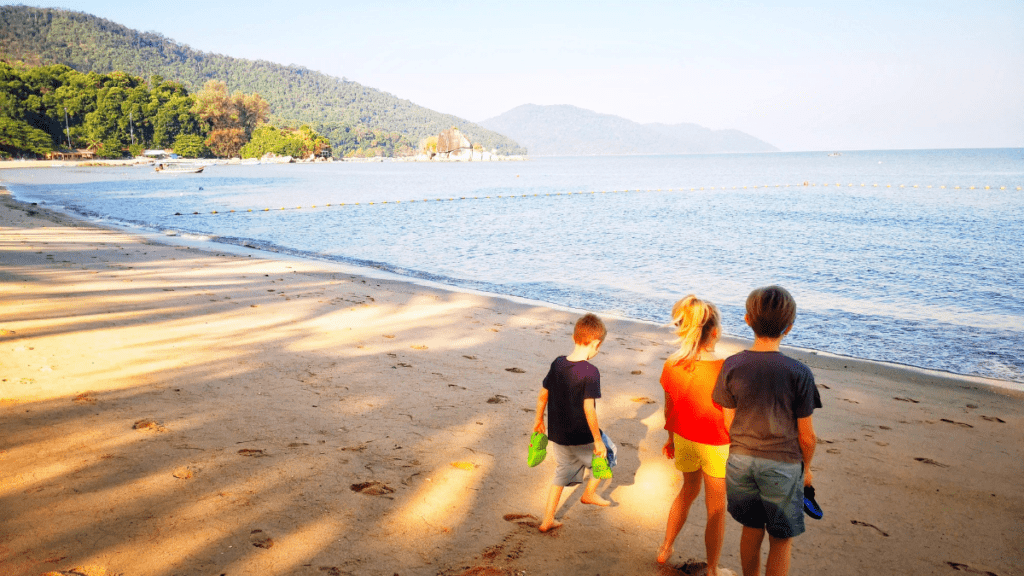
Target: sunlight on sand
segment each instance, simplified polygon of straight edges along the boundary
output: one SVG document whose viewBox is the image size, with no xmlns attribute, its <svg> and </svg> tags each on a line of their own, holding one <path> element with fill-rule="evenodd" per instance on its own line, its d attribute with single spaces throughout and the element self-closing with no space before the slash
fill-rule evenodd
<svg viewBox="0 0 1024 576">
<path fill-rule="evenodd" d="M 493 463 L 490 456 L 482 457 L 476 456 L 463 447 L 472 446 L 488 436 L 489 426 L 470 423 L 457 428 L 453 428 L 438 435 L 428 443 L 444 449 L 444 458 L 452 462 L 470 461 L 477 466 L 470 471 L 447 462 L 429 473 L 420 489 L 402 506 L 391 515 L 389 523 L 401 529 L 412 531 L 422 530 L 422 522 L 441 532 L 449 532 L 451 528 L 462 523 L 475 502 L 475 491 L 487 476 Z"/>
</svg>

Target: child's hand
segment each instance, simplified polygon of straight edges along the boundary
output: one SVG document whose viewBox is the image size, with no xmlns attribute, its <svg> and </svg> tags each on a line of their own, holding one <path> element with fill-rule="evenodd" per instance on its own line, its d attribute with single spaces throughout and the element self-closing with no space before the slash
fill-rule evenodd
<svg viewBox="0 0 1024 576">
<path fill-rule="evenodd" d="M 673 460 L 675 456 L 674 451 L 674 441 L 670 438 L 665 444 L 662 451 L 666 458 Z"/>
<path fill-rule="evenodd" d="M 813 481 L 813 474 L 808 466 L 804 471 L 804 486 L 811 486 Z"/>
<path fill-rule="evenodd" d="M 594 455 L 599 456 L 603 458 L 607 458 L 607 448 L 603 441 L 595 442 Z"/>
<path fill-rule="evenodd" d="M 533 430 L 535 432 L 539 432 L 545 435 L 546 429 L 543 419 L 538 419 L 535 423 Z"/>
</svg>

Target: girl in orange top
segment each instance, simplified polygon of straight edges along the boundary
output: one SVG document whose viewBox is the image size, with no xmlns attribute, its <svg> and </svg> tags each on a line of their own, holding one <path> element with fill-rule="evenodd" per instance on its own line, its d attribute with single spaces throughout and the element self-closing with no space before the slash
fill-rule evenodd
<svg viewBox="0 0 1024 576">
<path fill-rule="evenodd" d="M 672 313 L 680 348 L 665 363 L 660 381 L 665 391 L 665 416 L 668 439 L 663 449 L 665 456 L 675 460 L 676 467 L 683 473 L 683 484 L 670 509 L 664 541 L 659 550 L 657 560 L 664 564 L 673 553 L 674 542 L 686 521 L 690 507 L 699 495 L 703 482 L 708 518 L 705 533 L 708 576 L 716 576 L 724 534 L 726 500 L 725 469 L 730 440 L 724 421 L 722 408 L 711 400 L 711 395 L 724 360 L 716 355 L 715 348 L 721 333 L 719 312 L 714 305 L 689 295 L 675 304 Z"/>
</svg>

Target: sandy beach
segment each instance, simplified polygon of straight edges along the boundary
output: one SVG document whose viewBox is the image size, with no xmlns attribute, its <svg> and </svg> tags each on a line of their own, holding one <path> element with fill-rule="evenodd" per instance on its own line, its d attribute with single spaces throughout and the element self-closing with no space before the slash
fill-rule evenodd
<svg viewBox="0 0 1024 576">
<path fill-rule="evenodd" d="M 660 370 L 671 349 L 669 330 L 639 322 L 608 320 L 609 338 L 594 362 L 603 374 L 598 419 L 621 449 L 614 477 L 599 489 L 611 508 L 581 505 L 577 489 L 559 510 L 565 526 L 545 535 L 536 530 L 554 468 L 552 460 L 528 469 L 526 451 L 538 389 L 552 359 L 569 351 L 576 314 L 505 299 L 374 278 L 320 264 L 171 244 L 92 225 L 17 202 L 0 193 L 0 575 L 85 574 L 92 576 L 251 575 L 427 575 L 684 574 L 703 558 L 704 505 L 696 503 L 667 568 L 654 562 L 668 510 L 682 477 L 659 452 L 664 440 Z M 1020 387 L 813 353 L 794 353 L 813 368 L 825 407 L 814 414 L 819 440 L 813 468 L 824 516 L 795 541 L 791 575 L 1024 575 L 1024 396 Z M 739 525 L 729 518 L 721 566 L 739 572 Z M 720 352 L 735 353 L 747 343 L 734 338 L 720 344 Z"/>
</svg>

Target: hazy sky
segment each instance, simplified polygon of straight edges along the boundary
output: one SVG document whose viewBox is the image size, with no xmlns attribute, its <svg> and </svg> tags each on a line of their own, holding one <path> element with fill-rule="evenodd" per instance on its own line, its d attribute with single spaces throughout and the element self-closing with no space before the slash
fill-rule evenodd
<svg viewBox="0 0 1024 576">
<path fill-rule="evenodd" d="M 155 31 L 198 50 L 302 66 L 362 83 L 435 110 L 480 122 L 522 104 L 568 104 L 641 122 L 694 123 L 714 129 L 736 128 L 789 151 L 909 148 L 1024 147 L 1024 0 L 768 2 L 575 2 L 401 1 L 281 2 L 62 0 L 59 6 L 100 16 L 142 31 Z"/>
</svg>

